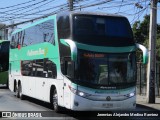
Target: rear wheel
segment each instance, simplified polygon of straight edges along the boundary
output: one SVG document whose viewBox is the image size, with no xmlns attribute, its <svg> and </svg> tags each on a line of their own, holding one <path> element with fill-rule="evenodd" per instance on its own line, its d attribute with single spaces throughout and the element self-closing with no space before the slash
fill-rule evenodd
<svg viewBox="0 0 160 120">
<path fill-rule="evenodd" d="M 10 88 L 9 87 L 8 80 L 7 78 L 6 89 Z"/>
<path fill-rule="evenodd" d="M 22 85 L 20 84 L 18 88 L 19 94 L 20 99 L 23 100 L 24 99 L 24 95 L 22 93 Z"/>
<path fill-rule="evenodd" d="M 15 93 L 17 98 L 19 98 L 19 94 L 18 85 L 15 85 Z"/>
</svg>

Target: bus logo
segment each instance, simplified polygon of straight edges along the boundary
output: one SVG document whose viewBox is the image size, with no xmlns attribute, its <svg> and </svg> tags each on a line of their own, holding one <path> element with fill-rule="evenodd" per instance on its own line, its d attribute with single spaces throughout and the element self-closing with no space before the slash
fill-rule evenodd
<svg viewBox="0 0 160 120">
<path fill-rule="evenodd" d="M 5 117 L 11 117 L 11 112 L 2 112 L 2 117 L 5 118 L 3 117 L 7 118 Z"/>
<path fill-rule="evenodd" d="M 39 50 L 28 50 L 27 55 L 29 56 L 33 56 L 42 55 L 46 56 L 48 52 L 48 48 L 43 49 L 41 48 L 37 49 Z"/>
<path fill-rule="evenodd" d="M 108 95 L 106 98 L 107 101 L 110 101 L 111 99 L 110 95 L 109 97 Z"/>
</svg>

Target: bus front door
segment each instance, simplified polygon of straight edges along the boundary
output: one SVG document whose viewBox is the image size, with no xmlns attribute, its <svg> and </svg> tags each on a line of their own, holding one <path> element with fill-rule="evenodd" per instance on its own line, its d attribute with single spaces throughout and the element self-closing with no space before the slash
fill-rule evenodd
<svg viewBox="0 0 160 120">
<path fill-rule="evenodd" d="M 70 88 L 72 81 L 71 83 L 71 79 L 75 78 L 74 77 L 74 62 L 72 62 L 70 58 L 65 58 L 63 64 L 64 62 L 64 71 L 63 72 L 65 76 L 64 77 L 64 106 L 69 109 L 70 109 L 71 105 L 70 103 L 72 102 L 70 102 L 71 98 L 71 92 Z"/>
</svg>

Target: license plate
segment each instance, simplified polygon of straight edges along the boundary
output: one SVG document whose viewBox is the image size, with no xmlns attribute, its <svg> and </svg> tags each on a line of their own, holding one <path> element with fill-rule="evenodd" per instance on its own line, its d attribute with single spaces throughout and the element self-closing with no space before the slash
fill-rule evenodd
<svg viewBox="0 0 160 120">
<path fill-rule="evenodd" d="M 110 108 L 113 107 L 113 104 L 109 103 L 105 104 L 102 104 L 102 107 Z"/>
</svg>

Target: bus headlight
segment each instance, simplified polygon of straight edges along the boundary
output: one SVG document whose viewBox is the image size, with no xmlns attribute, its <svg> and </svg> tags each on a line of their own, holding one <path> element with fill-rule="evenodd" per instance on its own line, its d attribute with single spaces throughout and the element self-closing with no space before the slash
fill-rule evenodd
<svg viewBox="0 0 160 120">
<path fill-rule="evenodd" d="M 130 92 L 129 97 L 131 97 L 135 96 L 135 93 L 131 93 Z"/>
<path fill-rule="evenodd" d="M 131 97 L 135 96 L 135 92 L 132 92 L 126 95 L 125 96 L 130 98 Z"/>
<path fill-rule="evenodd" d="M 82 97 L 88 98 L 87 97 L 91 96 L 91 94 L 85 93 L 81 91 L 78 91 L 77 94 L 78 95 Z"/>
<path fill-rule="evenodd" d="M 81 96 L 85 96 L 85 93 L 81 92 L 77 93 Z"/>
<path fill-rule="evenodd" d="M 73 93 L 79 96 L 87 98 L 88 97 L 92 95 L 84 92 L 83 92 L 71 87 L 70 85 L 69 88 L 71 91 Z"/>
</svg>

